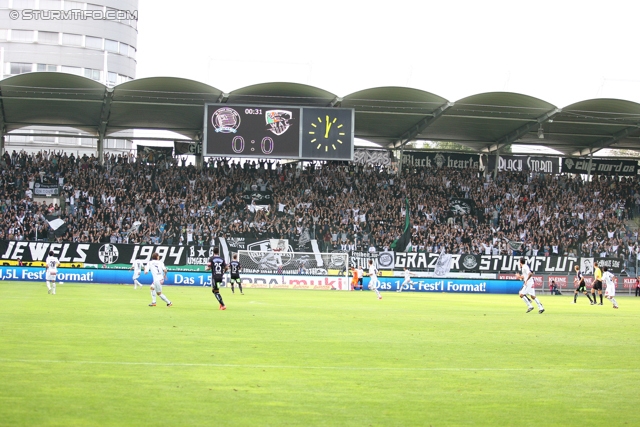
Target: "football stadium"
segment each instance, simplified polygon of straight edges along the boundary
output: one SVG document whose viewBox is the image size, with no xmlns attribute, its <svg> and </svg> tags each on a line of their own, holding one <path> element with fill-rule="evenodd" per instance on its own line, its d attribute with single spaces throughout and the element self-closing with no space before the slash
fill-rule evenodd
<svg viewBox="0 0 640 427">
<path fill-rule="evenodd" d="M 483 91 L 452 99 L 410 86 L 374 86 L 343 94 L 295 81 L 260 82 L 228 91 L 191 78 L 158 75 L 137 78 L 138 1 L 11 0 L 0 4 L 0 133 L 0 426 L 135 426 L 139 425 L 308 426 L 559 426 L 640 425 L 635 405 L 640 370 L 634 365 L 640 343 L 637 327 L 640 321 L 640 180 L 640 99 L 596 96 L 561 105 L 515 91 Z"/>
</svg>

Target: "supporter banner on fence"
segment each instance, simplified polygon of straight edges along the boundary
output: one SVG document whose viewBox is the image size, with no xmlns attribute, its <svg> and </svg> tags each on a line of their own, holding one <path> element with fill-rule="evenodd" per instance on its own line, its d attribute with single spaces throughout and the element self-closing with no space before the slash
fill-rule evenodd
<svg viewBox="0 0 640 427">
<path fill-rule="evenodd" d="M 430 168 L 435 168 L 448 167 L 458 169 L 469 169 L 478 170 L 480 163 L 480 156 L 473 154 L 443 153 L 423 152 L 404 152 L 402 155 L 402 163 L 403 167 Z"/>
<path fill-rule="evenodd" d="M 521 256 L 495 255 L 453 254 L 451 262 L 451 271 L 487 272 L 510 271 L 518 271 Z M 535 273 L 545 274 L 558 273 L 570 273 L 579 260 L 577 257 L 553 257 L 538 256 L 534 257 L 525 257 L 528 264 Z M 402 268 L 406 266 L 410 269 L 416 269 L 420 270 L 435 269 L 439 253 L 395 253 L 395 268 Z"/>
<path fill-rule="evenodd" d="M 188 142 L 174 141 L 174 152 L 176 156 L 181 155 L 198 155 L 202 153 L 202 142 Z"/>
<path fill-rule="evenodd" d="M 597 175 L 609 175 L 634 176 L 638 174 L 638 162 L 629 160 L 611 160 L 593 159 L 591 162 L 591 173 Z M 562 173 L 585 174 L 589 174 L 589 159 L 573 158 L 562 158 Z"/>
<path fill-rule="evenodd" d="M 391 151 L 375 150 L 356 149 L 354 152 L 354 161 L 355 163 L 371 165 L 381 165 L 386 166 L 392 164 Z"/>
<path fill-rule="evenodd" d="M 56 184 L 52 184 L 34 183 L 33 196 L 47 197 L 60 196 L 60 187 Z"/>
<path fill-rule="evenodd" d="M 594 275 L 594 263 L 597 262 L 600 268 L 606 267 L 614 274 L 620 274 L 624 268 L 624 261 L 620 259 L 616 258 L 583 257 L 581 257 L 580 262 L 580 271 L 585 275 Z"/>
<path fill-rule="evenodd" d="M 378 263 L 379 253 L 373 252 L 375 253 L 360 251 L 351 251 L 349 254 L 349 262 L 351 267 L 361 268 L 365 271 L 368 266 L 368 261 L 373 260 L 375 264 L 378 268 L 382 268 Z M 341 251 L 334 251 L 337 252 L 343 252 Z M 388 267 L 384 267 L 385 269 Z M 395 254 L 394 257 L 395 260 Z"/>
<path fill-rule="evenodd" d="M 500 171 L 524 171 L 541 173 L 560 174 L 560 157 L 554 157 L 520 156 L 506 155 L 504 156 L 499 156 L 498 169 Z M 487 159 L 487 171 L 494 171 L 496 166 L 496 155 L 489 155 Z"/>
<path fill-rule="evenodd" d="M 173 147 L 158 147 L 148 146 L 137 144 L 137 156 L 142 158 L 145 161 L 149 163 L 153 163 L 173 157 Z"/>
<path fill-rule="evenodd" d="M 304 233 L 296 241 L 286 240 L 286 248 L 276 242 L 282 241 L 269 237 L 242 236 L 232 236 L 216 239 L 213 246 L 188 245 L 184 246 L 155 245 L 107 244 L 31 242 L 23 241 L 0 241 L 0 261 L 15 262 L 20 258 L 24 263 L 44 261 L 51 250 L 64 263 L 80 263 L 101 265 L 122 264 L 131 264 L 136 258 L 147 262 L 155 251 L 167 266 L 178 266 L 205 265 L 213 253 L 213 247 L 219 247 L 225 260 L 230 261 L 231 254 L 240 250 L 259 251 L 266 252 L 278 249 L 282 252 L 319 252 L 317 244 Z M 371 258 L 380 270 L 402 269 L 406 266 L 412 270 L 434 271 L 440 253 L 410 253 L 349 251 L 350 266 L 366 269 Z M 451 254 L 451 272 L 465 272 L 482 273 L 518 271 L 520 256 L 493 255 Z M 615 274 L 622 273 L 623 261 L 613 258 L 604 258 L 548 257 L 526 257 L 528 264 L 536 274 L 574 274 L 574 265 L 592 266 L 594 260 L 607 267 Z M 581 268 L 586 276 L 593 274 L 592 270 Z M 280 248 L 271 247 L 276 243 Z"/>
</svg>

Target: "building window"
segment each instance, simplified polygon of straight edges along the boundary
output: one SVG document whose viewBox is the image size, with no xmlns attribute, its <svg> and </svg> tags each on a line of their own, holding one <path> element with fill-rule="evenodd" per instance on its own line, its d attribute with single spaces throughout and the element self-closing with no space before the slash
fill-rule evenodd
<svg viewBox="0 0 640 427">
<path fill-rule="evenodd" d="M 10 65 L 10 74 L 14 75 L 21 74 L 29 72 L 31 72 L 33 67 L 31 63 L 18 63 L 12 62 Z"/>
<path fill-rule="evenodd" d="M 91 69 L 85 68 L 84 72 L 84 76 L 91 79 L 98 81 L 102 80 L 101 79 L 101 71 L 96 69 Z"/>
<path fill-rule="evenodd" d="M 39 31 L 37 37 L 38 43 L 49 44 L 59 44 L 59 33 L 55 32 Z"/>
<path fill-rule="evenodd" d="M 39 5 L 40 9 L 43 10 L 60 10 L 61 8 L 61 1 L 59 0 L 40 0 Z"/>
<path fill-rule="evenodd" d="M 128 77 L 123 75 L 118 74 L 117 78 L 117 82 L 115 83 L 119 84 L 124 83 L 130 80 L 132 80 Z"/>
<path fill-rule="evenodd" d="M 118 42 L 113 40 L 105 39 L 105 50 L 109 52 L 115 53 L 119 53 Z"/>
<path fill-rule="evenodd" d="M 57 65 L 47 64 L 37 64 L 37 71 L 42 72 L 56 72 L 57 70 Z"/>
<path fill-rule="evenodd" d="M 125 56 L 129 56 L 128 55 L 129 46 L 128 45 L 124 43 L 120 43 L 119 53 Z"/>
<path fill-rule="evenodd" d="M 64 33 L 62 37 L 62 43 L 63 45 L 76 46 L 82 46 L 82 35 L 74 34 L 68 34 Z"/>
<path fill-rule="evenodd" d="M 117 73 L 112 72 L 108 72 L 107 83 L 111 85 L 115 85 L 117 82 Z"/>
<path fill-rule="evenodd" d="M 103 46 L 102 38 L 95 37 L 89 36 L 85 36 L 85 46 L 86 48 L 97 49 L 102 50 Z"/>
<path fill-rule="evenodd" d="M 7 37 L 8 33 L 7 29 L 0 29 L 0 40 L 7 40 Z"/>
<path fill-rule="evenodd" d="M 133 59 L 136 59 L 136 49 L 134 47 L 130 46 L 129 51 L 129 57 Z"/>
<path fill-rule="evenodd" d="M 11 29 L 11 41 L 26 42 L 33 42 L 34 40 L 34 31 L 30 30 L 17 30 L 13 29 L 12 31 Z"/>
<path fill-rule="evenodd" d="M 64 5 L 64 10 L 74 10 L 78 9 L 82 10 L 83 8 L 83 3 L 81 2 L 71 1 L 65 0 Z"/>
<path fill-rule="evenodd" d="M 36 4 L 35 0 L 13 0 L 13 9 L 35 9 L 36 5 Z"/>
<path fill-rule="evenodd" d="M 5 9 L 9 8 L 9 0 L 0 0 L 0 9 Z"/>
<path fill-rule="evenodd" d="M 66 73 L 78 75 L 83 75 L 82 70 L 83 69 L 79 67 L 67 66 L 61 66 L 61 72 Z"/>
</svg>

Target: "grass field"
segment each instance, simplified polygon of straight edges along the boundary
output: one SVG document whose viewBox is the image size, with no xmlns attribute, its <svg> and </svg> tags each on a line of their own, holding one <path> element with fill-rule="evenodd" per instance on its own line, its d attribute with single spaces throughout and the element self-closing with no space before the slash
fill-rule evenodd
<svg viewBox="0 0 640 427">
<path fill-rule="evenodd" d="M 48 295 L 44 284 L 0 281 L 0 426 L 126 426 L 148 425 L 211 426 L 444 426 L 467 425 L 514 426 L 640 426 L 637 404 L 640 387 L 640 298 L 619 297 L 620 310 L 614 310 L 606 299 L 603 306 L 590 306 L 583 295 L 574 306 L 569 296 L 542 296 L 547 312 L 525 314 L 525 306 L 516 296 L 407 293 L 385 293 L 381 301 L 371 292 L 338 292 L 247 289 L 244 296 L 222 289 L 228 310 L 220 312 L 208 287 L 165 287 L 165 292 L 175 305 L 168 309 L 160 299 L 157 307 L 148 307 L 150 292 L 126 286 L 60 284 L 57 295 Z"/>
</svg>

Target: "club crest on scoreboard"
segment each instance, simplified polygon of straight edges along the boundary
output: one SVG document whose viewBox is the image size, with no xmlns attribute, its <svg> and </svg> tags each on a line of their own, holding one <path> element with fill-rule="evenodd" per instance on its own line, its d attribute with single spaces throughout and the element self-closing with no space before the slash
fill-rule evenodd
<svg viewBox="0 0 640 427">
<path fill-rule="evenodd" d="M 283 110 L 269 110 L 265 112 L 265 120 L 269 130 L 276 135 L 281 135 L 285 133 L 291 126 L 291 122 L 293 118 L 293 115 L 291 111 Z"/>
<path fill-rule="evenodd" d="M 241 121 L 240 116 L 236 110 L 228 107 L 223 107 L 225 108 L 220 108 L 213 113 L 211 118 L 211 122 L 214 128 L 215 132 L 220 133 L 236 133 L 240 125 Z"/>
</svg>

